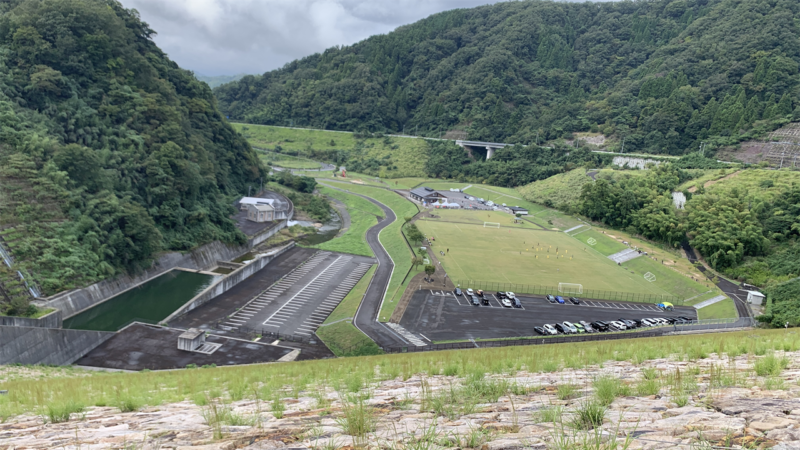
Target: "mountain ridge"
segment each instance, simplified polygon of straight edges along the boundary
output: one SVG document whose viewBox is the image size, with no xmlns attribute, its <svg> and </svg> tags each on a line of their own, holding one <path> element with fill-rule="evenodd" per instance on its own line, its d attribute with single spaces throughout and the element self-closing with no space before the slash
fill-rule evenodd
<svg viewBox="0 0 800 450">
<path fill-rule="evenodd" d="M 712 140 L 713 148 L 766 132 L 791 119 L 799 98 L 800 8 L 796 3 L 780 0 L 768 4 L 751 0 L 660 0 L 648 2 L 587 3 L 521 2 L 505 3 L 439 13 L 385 35 L 374 36 L 351 46 L 333 48 L 289 63 L 282 68 L 214 89 L 222 110 L 233 119 L 252 123 L 282 125 L 289 120 L 304 126 L 337 130 L 398 131 L 414 129 L 429 137 L 454 129 L 467 131 L 470 139 L 516 143 L 525 143 L 570 136 L 573 132 L 593 131 L 624 138 L 630 151 L 682 154 L 703 140 Z"/>
</svg>

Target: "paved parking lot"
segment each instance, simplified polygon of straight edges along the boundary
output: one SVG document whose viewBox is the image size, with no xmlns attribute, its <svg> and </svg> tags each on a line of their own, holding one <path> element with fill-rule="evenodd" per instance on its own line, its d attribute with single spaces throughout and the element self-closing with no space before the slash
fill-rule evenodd
<svg viewBox="0 0 800 450">
<path fill-rule="evenodd" d="M 247 329 L 305 336 L 311 336 L 318 326 L 322 323 L 366 272 L 375 261 L 371 258 L 327 252 L 319 252 L 270 288 L 256 295 L 238 311 L 221 322 L 220 327 L 232 331 Z"/>
<path fill-rule="evenodd" d="M 675 311 L 665 312 L 651 304 L 589 300 L 581 299 L 581 305 L 565 304 L 552 304 L 542 297 L 518 296 L 523 308 L 504 308 L 493 294 L 487 294 L 490 305 L 472 306 L 465 297 L 456 297 L 451 291 L 421 290 L 415 293 L 400 322 L 402 328 L 428 342 L 434 341 L 484 338 L 499 338 L 536 335 L 532 327 L 550 323 L 568 321 L 572 322 L 604 320 L 633 319 L 682 316 L 697 318 L 696 310 L 691 307 L 676 307 Z"/>
</svg>

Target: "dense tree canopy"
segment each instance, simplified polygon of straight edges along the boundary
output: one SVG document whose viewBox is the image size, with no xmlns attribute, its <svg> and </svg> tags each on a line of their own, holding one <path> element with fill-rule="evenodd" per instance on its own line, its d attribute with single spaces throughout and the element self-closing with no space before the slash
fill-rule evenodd
<svg viewBox="0 0 800 450">
<path fill-rule="evenodd" d="M 0 3 L 0 199 L 0 228 L 4 242 L 16 258 L 20 270 L 38 283 L 45 293 L 83 285 L 123 271 L 134 271 L 149 264 L 156 252 L 163 250 L 187 250 L 208 241 L 242 242 L 243 237 L 230 219 L 231 197 L 264 174 L 248 143 L 223 120 L 209 87 L 168 59 L 151 39 L 154 33 L 133 10 L 125 10 L 117 0 L 8 0 Z"/>
<path fill-rule="evenodd" d="M 287 64 L 284 68 L 216 88 L 221 109 L 235 119 L 262 124 L 284 125 L 290 124 L 337 130 L 403 131 L 438 137 L 445 130 L 465 130 L 473 140 L 531 144 L 581 131 L 600 132 L 626 140 L 626 150 L 682 154 L 704 140 L 723 145 L 766 131 L 787 120 L 800 102 L 800 3 L 794 0 L 655 0 L 634 2 L 506 2 L 477 8 L 448 11 L 348 47 L 336 47 Z M 47 85 L 47 75 L 42 73 L 42 85 Z"/>
</svg>

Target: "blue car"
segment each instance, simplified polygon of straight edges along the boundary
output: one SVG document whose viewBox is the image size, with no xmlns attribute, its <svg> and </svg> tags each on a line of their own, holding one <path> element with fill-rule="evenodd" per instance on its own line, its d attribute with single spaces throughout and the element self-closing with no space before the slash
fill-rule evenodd
<svg viewBox="0 0 800 450">
<path fill-rule="evenodd" d="M 564 298 L 560 296 L 556 296 L 556 299 L 559 304 L 565 304 L 565 300 Z"/>
</svg>

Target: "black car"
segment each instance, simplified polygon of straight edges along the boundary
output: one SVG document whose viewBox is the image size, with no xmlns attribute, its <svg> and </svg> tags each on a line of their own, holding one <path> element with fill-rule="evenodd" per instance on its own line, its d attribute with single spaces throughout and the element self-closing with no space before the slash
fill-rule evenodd
<svg viewBox="0 0 800 450">
<path fill-rule="evenodd" d="M 619 318 L 621 319 L 617 319 L 621 322 L 628 328 L 626 329 L 632 329 L 637 328 L 637 324 L 633 321 L 629 319 Z"/>
<path fill-rule="evenodd" d="M 472 295 L 470 300 L 471 304 L 475 306 L 479 306 L 480 302 L 477 296 L 473 295 Z"/>
<path fill-rule="evenodd" d="M 488 297 L 482 297 L 482 299 L 481 300 L 483 305 L 488 306 L 490 305 Z"/>
<path fill-rule="evenodd" d="M 534 327 L 534 330 L 537 334 L 542 335 L 546 335 L 549 333 L 546 333 L 544 329 L 542 327 L 536 326 L 538 327 Z"/>
<path fill-rule="evenodd" d="M 521 303 L 519 299 L 515 297 L 512 301 L 513 306 L 516 308 L 522 308 L 522 307 Z"/>
<path fill-rule="evenodd" d="M 454 293 L 457 296 L 462 296 L 462 292 L 460 288 L 455 288 Z"/>
<path fill-rule="evenodd" d="M 669 317 L 665 318 L 669 324 L 674 324 L 680 319 L 673 317 Z"/>
<path fill-rule="evenodd" d="M 574 297 L 569 297 L 569 301 L 575 305 L 579 305 L 580 304 L 580 300 L 578 298 Z"/>
<path fill-rule="evenodd" d="M 571 332 L 571 330 L 570 330 L 565 327 L 560 323 L 556 323 L 554 326 L 559 333 L 564 334 L 570 334 Z"/>
<path fill-rule="evenodd" d="M 678 318 L 680 318 L 687 321 L 691 322 L 697 319 L 688 318 L 690 317 L 681 316 Z"/>
<path fill-rule="evenodd" d="M 499 299 L 506 298 L 506 293 L 501 291 L 499 291 L 496 293 L 496 297 Z"/>
<path fill-rule="evenodd" d="M 557 302 L 556 298 L 552 295 L 548 294 L 546 297 L 549 302 L 551 303 L 555 303 Z"/>
<path fill-rule="evenodd" d="M 608 331 L 609 327 L 608 323 L 603 321 L 596 321 L 591 323 L 591 326 L 595 329 L 599 331 Z"/>
</svg>

